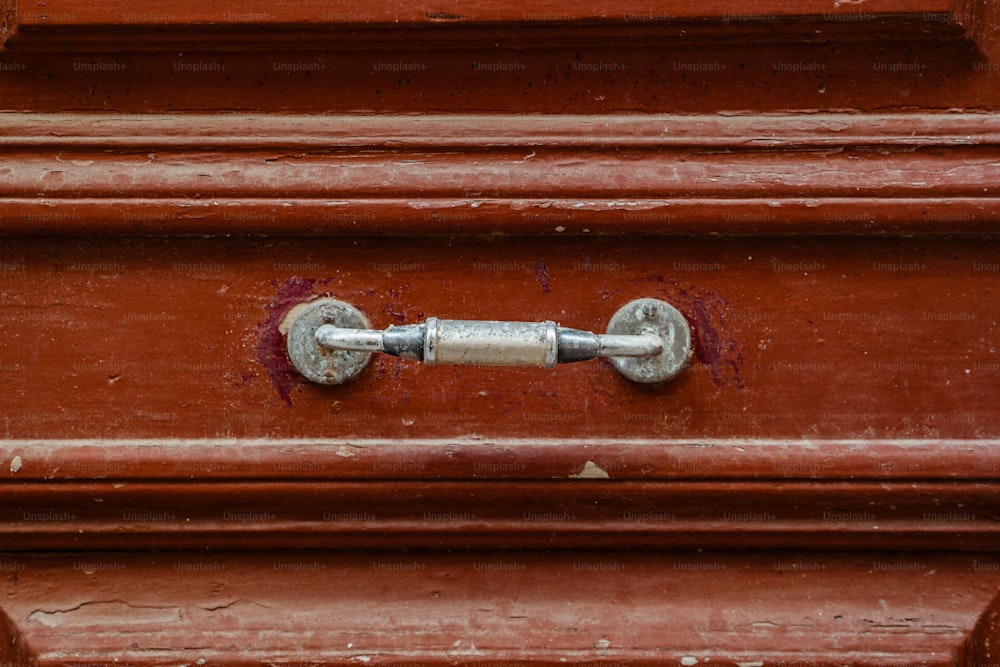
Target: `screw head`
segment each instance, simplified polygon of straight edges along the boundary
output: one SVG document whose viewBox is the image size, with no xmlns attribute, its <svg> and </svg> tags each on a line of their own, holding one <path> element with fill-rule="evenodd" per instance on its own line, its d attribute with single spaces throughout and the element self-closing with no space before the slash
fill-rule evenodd
<svg viewBox="0 0 1000 667">
<path fill-rule="evenodd" d="M 362 312 L 350 304 L 334 299 L 320 299 L 301 309 L 288 328 L 287 343 L 288 356 L 294 367 L 305 377 L 313 382 L 323 384 L 339 384 L 349 381 L 361 373 L 370 361 L 372 354 L 367 352 L 325 350 L 316 341 L 316 329 L 328 323 L 342 328 L 371 329 L 371 324 Z"/>
<path fill-rule="evenodd" d="M 665 382 L 675 377 L 683 371 L 691 356 L 692 348 L 690 327 L 682 314 L 666 301 L 649 298 L 641 298 L 628 303 L 615 313 L 608 326 L 607 333 L 621 335 L 656 334 L 662 339 L 664 348 L 660 355 L 649 357 L 611 357 L 610 361 L 621 374 L 633 381 L 646 384 Z"/>
</svg>

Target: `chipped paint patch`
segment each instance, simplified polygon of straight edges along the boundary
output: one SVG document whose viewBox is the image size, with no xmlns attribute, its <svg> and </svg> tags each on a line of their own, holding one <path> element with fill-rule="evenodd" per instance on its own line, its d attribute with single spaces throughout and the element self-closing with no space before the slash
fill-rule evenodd
<svg viewBox="0 0 1000 667">
<path fill-rule="evenodd" d="M 587 461 L 584 466 L 581 472 L 576 474 L 572 474 L 568 477 L 578 479 L 610 479 L 609 474 L 603 469 L 597 465 L 592 461 Z"/>
<path fill-rule="evenodd" d="M 16 474 L 22 469 L 23 465 L 22 458 L 19 456 L 14 456 L 10 463 L 10 470 L 11 474 Z"/>
<path fill-rule="evenodd" d="M 294 306 L 288 310 L 278 324 L 278 331 L 283 335 L 287 335 L 292 322 L 296 319 L 301 312 L 312 305 L 312 301 L 305 301 Z"/>
<path fill-rule="evenodd" d="M 85 602 L 69 609 L 51 610 L 35 610 L 28 617 L 28 621 L 40 623 L 48 627 L 97 627 L 127 624 L 134 625 L 149 624 L 155 626 L 171 623 L 178 623 L 182 621 L 180 608 L 172 606 L 133 605 L 120 600 Z"/>
<path fill-rule="evenodd" d="M 691 667 L 698 663 L 698 659 L 693 656 L 683 656 L 680 661 L 680 664 L 684 667 Z"/>
<path fill-rule="evenodd" d="M 356 452 L 362 448 L 352 445 L 343 445 L 338 447 L 336 451 L 336 455 L 342 457 L 348 458 L 356 456 Z"/>
</svg>

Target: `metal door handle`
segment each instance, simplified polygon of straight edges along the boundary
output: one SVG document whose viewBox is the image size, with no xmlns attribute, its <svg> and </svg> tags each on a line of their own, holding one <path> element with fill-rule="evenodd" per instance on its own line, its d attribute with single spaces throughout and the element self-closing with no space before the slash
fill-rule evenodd
<svg viewBox="0 0 1000 667">
<path fill-rule="evenodd" d="M 626 304 L 612 317 L 606 335 L 559 326 L 551 321 L 533 322 L 427 319 L 424 323 L 390 327 L 384 330 L 372 330 L 367 318 L 352 305 L 335 299 L 322 299 L 304 304 L 294 312 L 288 330 L 288 354 L 295 368 L 309 380 L 324 384 L 340 384 L 358 376 L 376 351 L 429 364 L 460 364 L 498 366 L 531 366 L 551 368 L 558 364 L 607 357 L 621 374 L 635 382 L 654 383 L 671 379 L 683 370 L 691 354 L 690 329 L 684 317 L 667 302 L 645 297 Z"/>
</svg>

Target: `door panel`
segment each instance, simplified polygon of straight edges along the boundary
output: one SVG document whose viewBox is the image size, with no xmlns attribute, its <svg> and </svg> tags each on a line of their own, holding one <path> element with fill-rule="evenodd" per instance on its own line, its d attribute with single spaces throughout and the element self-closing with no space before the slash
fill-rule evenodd
<svg viewBox="0 0 1000 667">
<path fill-rule="evenodd" d="M 436 438 L 792 438 L 945 439 L 996 438 L 1000 433 L 994 405 L 997 370 L 997 245 L 979 240 L 916 240 L 817 238 L 780 239 L 576 238 L 249 240 L 131 239 L 96 241 L 38 239 L 7 242 L 3 251 L 0 369 L 17 388 L 7 395 L 4 433 L 11 438 L 209 437 Z M 694 358 L 689 368 L 673 381 L 653 388 L 625 380 L 604 360 L 540 369 L 428 366 L 380 354 L 358 379 L 338 387 L 314 386 L 297 373 L 287 358 L 283 325 L 292 307 L 327 293 L 352 303 L 368 315 L 375 328 L 421 322 L 428 318 L 545 321 L 602 333 L 616 310 L 630 300 L 654 296 L 676 305 L 693 328 Z M 61 393 L 58 410 L 39 410 L 54 390 Z"/>
<path fill-rule="evenodd" d="M 954 0 L 696 2 L 407 4 L 152 2 L 0 2 L 0 667 L 127 665 L 729 665 L 756 667 L 815 665 L 996 665 L 1000 463 L 997 196 L 1000 3 Z M 602 333 L 615 310 L 631 299 L 654 296 L 676 305 L 693 333 L 694 355 L 678 378 L 642 387 L 620 376 L 606 359 L 541 369 L 425 365 L 381 355 L 353 382 L 326 387 L 304 381 L 286 355 L 286 322 L 296 306 L 327 295 L 352 302 L 379 328 L 434 318 L 545 321 Z"/>
</svg>

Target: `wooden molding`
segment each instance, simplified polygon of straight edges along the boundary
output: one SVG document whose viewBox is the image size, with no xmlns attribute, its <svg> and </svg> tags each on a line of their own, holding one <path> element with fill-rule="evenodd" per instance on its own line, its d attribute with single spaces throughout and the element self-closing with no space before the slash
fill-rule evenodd
<svg viewBox="0 0 1000 667">
<path fill-rule="evenodd" d="M 22 550 L 54 549 L 401 548 L 511 547 L 606 548 L 838 548 L 988 550 L 1000 547 L 998 516 L 1000 445 L 993 441 L 827 442 L 769 441 L 682 442 L 662 441 L 289 441 L 111 441 L 77 442 L 3 441 L 0 456 L 9 469 L 0 529 L 3 541 Z"/>
<path fill-rule="evenodd" d="M 149 4 L 139 9 L 127 1 L 81 3 L 70 0 L 51 0 L 43 6 L 10 0 L 10 47 L 35 50 L 66 49 L 94 51 L 180 48 L 219 51 L 259 47 L 262 43 L 294 48 L 335 45 L 342 48 L 389 48 L 403 39 L 412 50 L 479 43 L 527 45 L 582 44 L 597 38 L 614 41 L 678 39 L 687 43 L 750 40 L 760 43 L 796 42 L 953 39 L 972 35 L 975 24 L 973 0 L 871 0 L 866 3 L 831 3 L 825 0 L 769 0 L 756 2 L 751 8 L 732 0 L 653 2 L 646 0 L 628 0 L 611 8 L 599 2 L 493 0 L 458 9 L 447 3 L 429 0 L 404 6 L 383 1 L 359 6 L 344 0 L 330 3 L 317 0 L 284 5 L 261 1 L 245 2 L 238 6 L 182 0 Z"/>
<path fill-rule="evenodd" d="M 5 234 L 95 232 L 274 233 L 353 235 L 468 233 L 592 233 L 879 234 L 892 233 L 993 234 L 1000 219 L 996 161 L 1000 123 L 995 115 L 619 116 L 323 116 L 143 115 L 139 116 L 0 114 L 0 150 L 18 168 L 5 170 L 0 186 L 0 228 Z"/>
<path fill-rule="evenodd" d="M 1000 618 L 1000 413 L 996 410 L 1000 216 L 1000 3 L 984 0 L 628 0 L 483 0 L 474 3 L 307 0 L 292 2 L 0 0 L 0 630 L 0 667 L 88 667 L 177 665 L 555 667 L 800 667 L 807 665 L 998 667 Z M 543 320 L 599 331 L 623 302 L 650 295 L 673 302 L 692 327 L 695 356 L 669 386 L 635 386 L 602 361 L 551 370 L 429 367 L 379 356 L 350 386 L 309 385 L 288 364 L 282 326 L 291 307 L 324 295 L 351 300 L 379 327 L 436 317 Z"/>
</svg>

